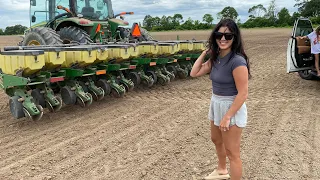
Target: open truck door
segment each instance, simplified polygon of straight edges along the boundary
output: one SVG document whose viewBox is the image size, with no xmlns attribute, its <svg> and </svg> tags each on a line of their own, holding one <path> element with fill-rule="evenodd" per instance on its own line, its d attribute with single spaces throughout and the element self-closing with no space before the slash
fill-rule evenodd
<svg viewBox="0 0 320 180">
<path fill-rule="evenodd" d="M 301 78 L 306 79 L 311 79 L 315 78 L 312 72 L 314 69 L 315 60 L 314 55 L 311 54 L 311 45 L 309 40 L 305 39 L 301 40 L 301 39 L 296 37 L 303 36 L 305 36 L 311 33 L 313 30 L 312 24 L 310 20 L 306 18 L 298 18 L 295 22 L 292 33 L 291 37 L 288 42 L 287 53 L 287 73 L 298 72 Z"/>
</svg>

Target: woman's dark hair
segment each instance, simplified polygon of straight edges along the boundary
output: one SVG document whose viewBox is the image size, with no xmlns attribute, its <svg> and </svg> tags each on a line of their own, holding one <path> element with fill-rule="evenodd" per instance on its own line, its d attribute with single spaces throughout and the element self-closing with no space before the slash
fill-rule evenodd
<svg viewBox="0 0 320 180">
<path fill-rule="evenodd" d="M 215 34 L 215 32 L 218 32 L 221 27 L 228 27 L 228 28 L 234 35 L 233 41 L 231 49 L 231 54 L 230 58 L 228 62 L 233 58 L 235 54 L 242 55 L 240 56 L 244 57 L 247 63 L 249 78 L 251 78 L 250 68 L 249 59 L 246 54 L 243 47 L 243 43 L 240 30 L 236 23 L 231 19 L 227 18 L 223 19 L 217 24 L 212 32 L 210 37 L 208 41 L 208 47 L 210 54 L 210 59 L 212 63 L 213 67 L 216 62 L 219 54 L 219 47 L 216 41 Z"/>
</svg>

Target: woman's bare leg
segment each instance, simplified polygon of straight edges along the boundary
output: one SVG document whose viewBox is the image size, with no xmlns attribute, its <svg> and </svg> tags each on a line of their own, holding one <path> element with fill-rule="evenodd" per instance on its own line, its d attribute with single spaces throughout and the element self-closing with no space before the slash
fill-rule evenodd
<svg viewBox="0 0 320 180">
<path fill-rule="evenodd" d="M 218 158 L 218 169 L 219 174 L 227 174 L 228 172 L 227 168 L 226 167 L 226 156 L 227 158 L 225 147 L 223 143 L 223 141 L 221 131 L 218 126 L 215 126 L 212 120 L 211 123 L 211 139 L 212 141 L 215 145 Z"/>
<path fill-rule="evenodd" d="M 242 176 L 242 162 L 240 158 L 240 146 L 242 129 L 235 125 L 233 126 L 231 126 L 228 131 L 222 131 L 222 136 L 224 145 L 225 145 L 227 157 L 229 158 L 230 164 L 230 172 L 231 180 L 240 180 Z"/>
</svg>

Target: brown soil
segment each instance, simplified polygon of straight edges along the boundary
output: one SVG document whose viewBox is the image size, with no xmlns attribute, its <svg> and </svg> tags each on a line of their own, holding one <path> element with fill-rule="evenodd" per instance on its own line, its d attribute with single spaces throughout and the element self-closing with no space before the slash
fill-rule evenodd
<svg viewBox="0 0 320 180">
<path fill-rule="evenodd" d="M 50 113 L 46 111 L 42 121 L 34 122 L 27 120 L 16 120 L 12 118 L 8 105 L 8 97 L 1 91 L 0 114 L 0 179 L 149 179 L 200 179 L 212 171 L 216 166 L 217 159 L 214 146 L 210 139 L 210 128 L 207 116 L 211 92 L 211 85 L 207 75 L 198 79 L 177 80 L 164 87 L 157 86 L 150 89 L 139 88 L 120 99 L 107 98 L 101 102 L 95 102 L 89 107 L 84 109 L 77 106 L 63 107 L 59 113 Z M 250 58 L 253 77 L 250 81 L 250 92 L 247 102 L 249 119 L 248 126 L 244 129 L 241 148 L 244 172 L 243 179 L 320 179 L 320 156 L 318 152 L 320 145 L 319 101 L 320 97 L 319 90 L 320 86 L 319 82 L 303 80 L 294 74 L 286 74 L 286 47 L 292 29 L 255 29 L 243 31 L 247 54 Z M 176 39 L 176 35 L 180 33 L 180 39 L 207 39 L 209 31 L 193 31 L 188 32 L 170 32 L 152 33 L 157 39 Z M 0 46 L 9 45 L 15 45 L 19 39 L 15 37 L 0 37 Z"/>
</svg>

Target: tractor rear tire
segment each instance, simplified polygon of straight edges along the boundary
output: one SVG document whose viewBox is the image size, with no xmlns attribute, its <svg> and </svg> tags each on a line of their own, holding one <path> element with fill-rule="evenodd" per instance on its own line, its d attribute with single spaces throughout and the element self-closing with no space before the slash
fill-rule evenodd
<svg viewBox="0 0 320 180">
<path fill-rule="evenodd" d="M 41 45 L 59 45 L 63 44 L 62 40 L 61 40 L 59 35 L 52 29 L 47 27 L 36 27 L 38 28 L 33 28 L 28 32 L 26 34 L 21 44 L 22 46 Z"/>
<path fill-rule="evenodd" d="M 87 33 L 87 32 L 82 29 L 78 27 L 70 26 L 71 27 L 67 27 L 61 28 L 58 32 L 58 33 L 63 42 L 63 44 L 69 44 L 73 41 L 77 42 L 81 44 L 86 44 L 93 43 L 93 42 L 90 38 L 90 37 Z"/>
</svg>

